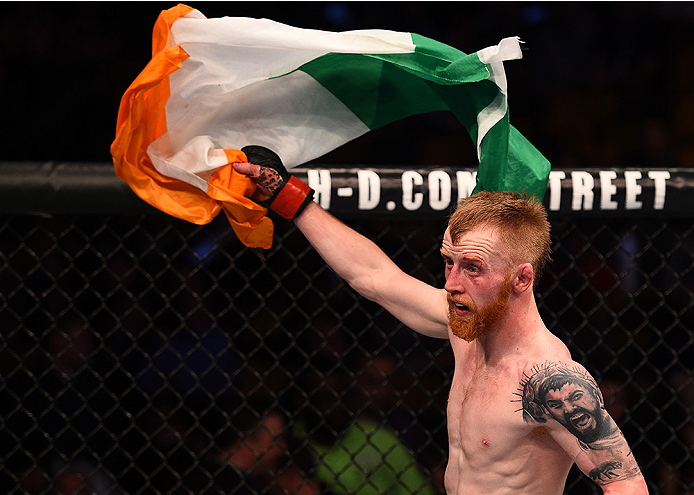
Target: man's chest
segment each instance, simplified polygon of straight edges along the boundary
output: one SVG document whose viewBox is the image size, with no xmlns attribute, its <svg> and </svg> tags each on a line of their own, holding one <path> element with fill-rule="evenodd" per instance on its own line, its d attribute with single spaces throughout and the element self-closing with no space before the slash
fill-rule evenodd
<svg viewBox="0 0 694 495">
<path fill-rule="evenodd" d="M 493 373 L 468 372 L 454 377 L 449 397 L 448 408 L 449 436 L 453 447 L 459 447 L 465 451 L 481 449 L 503 455 L 505 450 L 522 443 L 533 430 L 532 426 L 525 422 L 522 413 L 519 392 L 520 377 L 515 372 Z"/>
</svg>

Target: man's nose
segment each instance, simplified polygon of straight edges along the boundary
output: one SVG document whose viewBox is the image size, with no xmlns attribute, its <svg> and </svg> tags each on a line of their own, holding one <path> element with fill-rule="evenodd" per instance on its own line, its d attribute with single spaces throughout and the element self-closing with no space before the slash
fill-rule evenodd
<svg viewBox="0 0 694 495">
<path fill-rule="evenodd" d="M 447 292 L 452 293 L 459 293 L 464 291 L 462 284 L 461 276 L 454 267 L 448 274 L 446 278 L 446 282 L 444 288 Z"/>
</svg>

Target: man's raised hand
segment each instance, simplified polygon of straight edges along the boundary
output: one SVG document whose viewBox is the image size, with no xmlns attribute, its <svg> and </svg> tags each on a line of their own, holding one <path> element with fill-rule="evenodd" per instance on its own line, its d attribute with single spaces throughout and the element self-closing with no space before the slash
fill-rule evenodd
<svg viewBox="0 0 694 495">
<path fill-rule="evenodd" d="M 236 171 L 249 177 L 257 184 L 258 188 L 251 198 L 264 206 L 268 207 L 286 219 L 292 220 L 301 213 L 308 203 L 313 199 L 314 191 L 304 182 L 289 174 L 277 154 L 263 146 L 247 146 L 241 149 L 246 155 L 249 163 L 233 163 L 232 165 Z"/>
</svg>

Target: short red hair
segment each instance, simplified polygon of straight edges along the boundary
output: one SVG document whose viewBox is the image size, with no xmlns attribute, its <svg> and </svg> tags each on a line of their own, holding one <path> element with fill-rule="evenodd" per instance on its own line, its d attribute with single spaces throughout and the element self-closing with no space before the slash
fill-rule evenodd
<svg viewBox="0 0 694 495">
<path fill-rule="evenodd" d="M 544 206 L 533 196 L 529 197 L 513 192 L 494 192 L 482 191 L 467 198 L 461 199 L 449 220 L 448 227 L 452 242 L 455 244 L 463 234 L 479 227 L 491 227 L 499 234 L 511 264 L 531 263 L 534 271 L 533 287 L 537 285 L 546 264 L 550 260 L 551 248 L 550 226 Z"/>
</svg>

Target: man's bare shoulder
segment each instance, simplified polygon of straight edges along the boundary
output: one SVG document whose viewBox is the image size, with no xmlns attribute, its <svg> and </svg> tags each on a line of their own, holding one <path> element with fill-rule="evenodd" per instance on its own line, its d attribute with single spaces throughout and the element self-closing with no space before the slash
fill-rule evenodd
<svg viewBox="0 0 694 495">
<path fill-rule="evenodd" d="M 566 345 L 557 337 L 546 329 L 543 329 L 520 350 L 520 359 L 516 357 L 515 367 L 520 377 L 527 378 L 534 374 L 540 369 L 544 368 L 547 363 L 561 363 L 568 366 L 579 365 L 573 361 L 571 354 Z"/>
<path fill-rule="evenodd" d="M 542 361 L 565 362 L 563 363 L 573 362 L 571 355 L 567 347 L 562 340 L 548 330 L 546 330 L 540 333 L 541 338 L 536 339 L 536 343 L 534 346 L 534 356 L 528 356 L 530 357 L 534 357 L 535 362 Z"/>
</svg>

